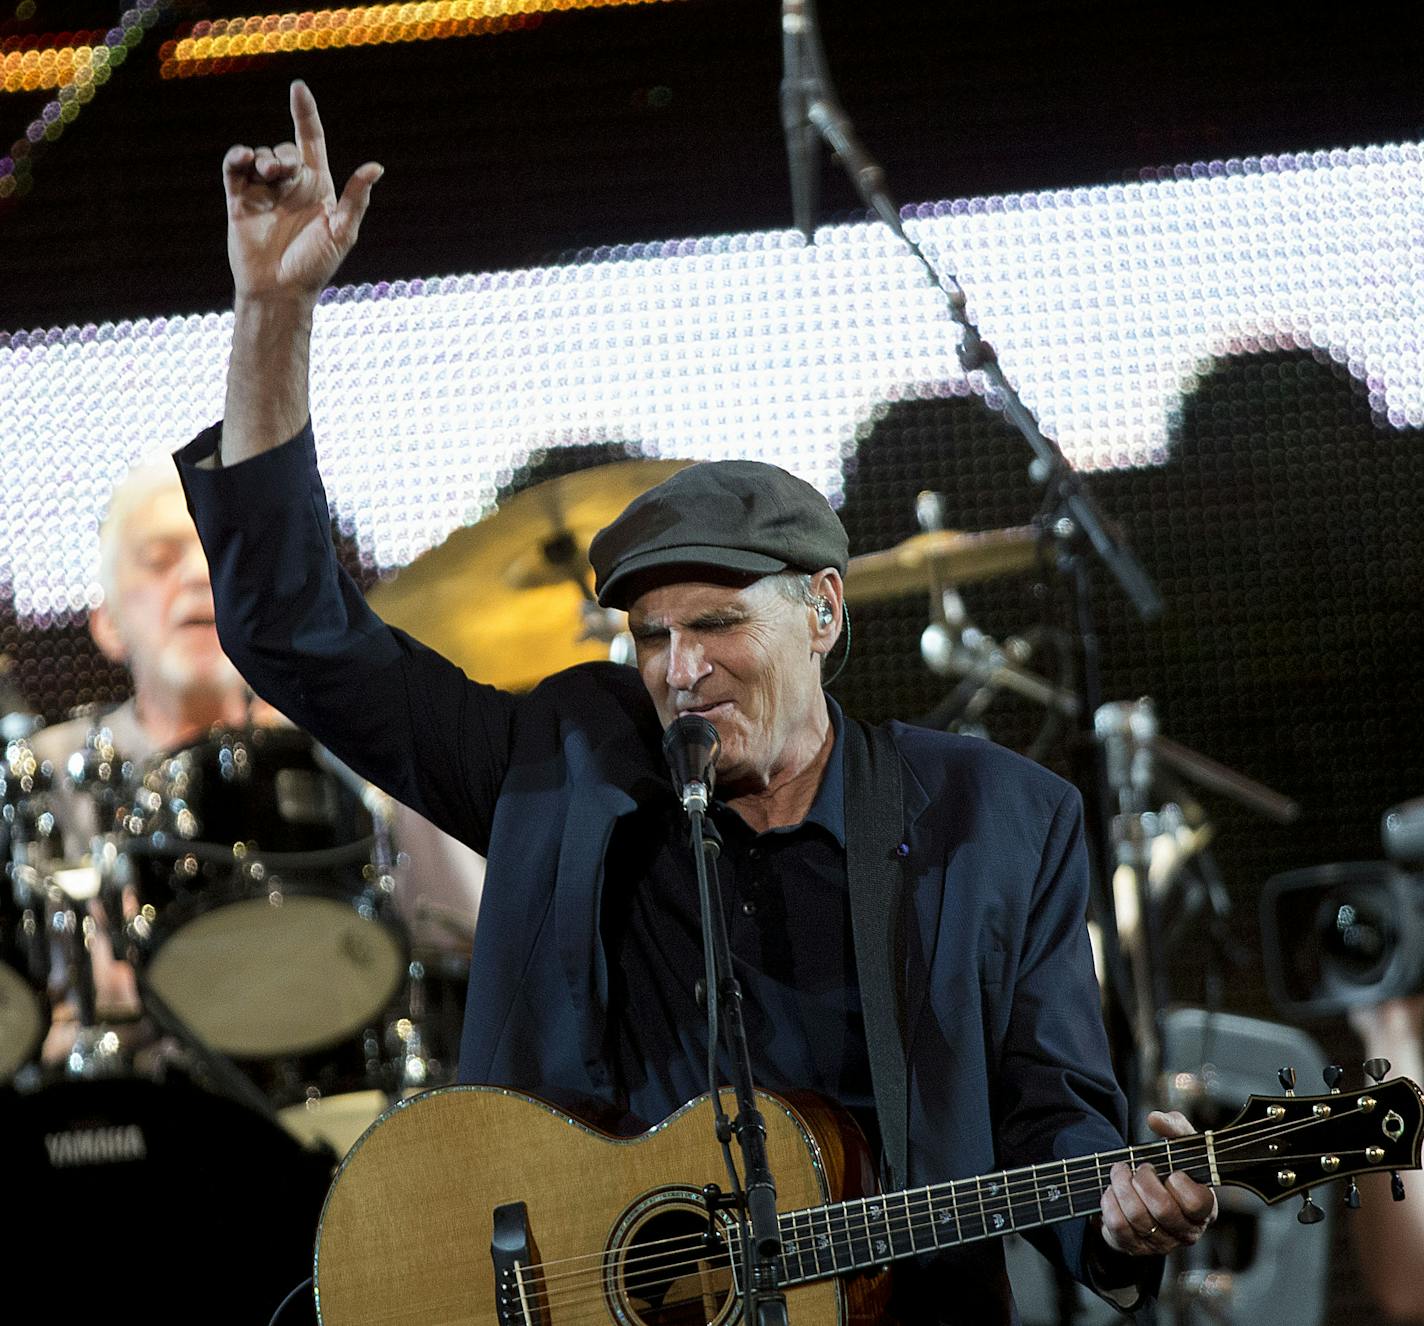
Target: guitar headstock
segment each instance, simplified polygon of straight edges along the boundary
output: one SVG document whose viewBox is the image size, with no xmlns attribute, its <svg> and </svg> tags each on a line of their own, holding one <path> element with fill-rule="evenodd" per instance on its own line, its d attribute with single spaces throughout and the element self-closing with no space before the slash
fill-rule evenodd
<svg viewBox="0 0 1424 1326">
<path fill-rule="evenodd" d="M 1405 1077 L 1351 1091 L 1334 1090 L 1323 1095 L 1297 1096 L 1288 1088 L 1285 1097 L 1252 1096 L 1233 1122 L 1212 1134 L 1219 1182 L 1248 1189 L 1270 1205 L 1322 1183 L 1368 1172 L 1420 1168 L 1424 1129 L 1424 1098 L 1418 1086 Z M 1304 1222 L 1319 1218 L 1318 1209 L 1313 1217 L 1302 1212 Z"/>
</svg>

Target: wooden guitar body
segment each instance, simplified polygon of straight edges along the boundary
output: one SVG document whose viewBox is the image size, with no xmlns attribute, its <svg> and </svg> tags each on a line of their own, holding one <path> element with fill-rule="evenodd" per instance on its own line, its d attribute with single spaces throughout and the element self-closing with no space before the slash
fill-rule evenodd
<svg viewBox="0 0 1424 1326">
<path fill-rule="evenodd" d="M 524 1203 L 538 1274 L 527 1292 L 527 1320 L 536 1326 L 617 1323 L 621 1326 L 722 1326 L 737 1319 L 740 1307 L 725 1260 L 707 1256 L 703 1236 L 708 1224 L 702 1186 L 729 1186 L 708 1097 L 698 1099 L 640 1137 L 615 1137 L 529 1096 L 495 1087 L 459 1086 L 429 1092 L 398 1104 L 370 1129 L 345 1158 L 329 1193 L 318 1236 L 315 1270 L 318 1315 L 324 1326 L 502 1326 L 491 1247 L 494 1210 L 505 1203 Z M 792 1100 L 760 1095 L 780 1211 L 809 1208 L 871 1192 L 874 1172 L 864 1140 L 846 1115 L 813 1098 Z M 803 1283 L 786 1291 L 790 1326 L 851 1326 L 884 1322 L 889 1274 Z M 647 1267 L 668 1267 L 668 1248 L 678 1250 L 674 1275 L 649 1276 Z"/>
</svg>

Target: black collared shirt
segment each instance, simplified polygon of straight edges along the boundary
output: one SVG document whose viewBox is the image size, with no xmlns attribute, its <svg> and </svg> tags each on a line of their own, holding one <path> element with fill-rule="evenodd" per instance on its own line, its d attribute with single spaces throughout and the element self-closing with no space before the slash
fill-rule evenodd
<svg viewBox="0 0 1424 1326">
<path fill-rule="evenodd" d="M 712 818 L 724 842 L 717 866 L 756 1085 L 774 1090 L 812 1089 L 862 1114 L 873 1102 L 850 918 L 846 868 L 843 757 L 840 710 L 830 701 L 835 738 L 822 783 L 802 823 L 757 834 L 731 808 L 714 801 Z M 695 999 L 695 987 L 704 972 L 698 893 L 685 816 L 672 798 L 622 817 L 615 829 L 606 860 L 602 929 L 610 970 L 608 1052 L 617 1091 L 631 1114 L 654 1123 L 706 1089 L 706 1015 Z M 719 1058 L 723 1083 L 729 1080 L 726 1053 Z"/>
</svg>

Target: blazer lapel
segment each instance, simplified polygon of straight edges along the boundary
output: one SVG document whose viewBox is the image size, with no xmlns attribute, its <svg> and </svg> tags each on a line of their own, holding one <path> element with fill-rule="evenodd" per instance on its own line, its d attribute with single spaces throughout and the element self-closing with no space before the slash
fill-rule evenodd
<svg viewBox="0 0 1424 1326">
<path fill-rule="evenodd" d="M 901 919 L 905 927 L 905 1015 L 907 1059 L 912 1059 L 916 1031 L 926 1000 L 938 942 L 948 863 L 941 858 L 942 835 L 927 824 L 922 832 L 918 824 L 931 803 L 927 793 L 909 762 L 901 760 L 905 834 L 908 845 L 906 915 Z"/>
</svg>

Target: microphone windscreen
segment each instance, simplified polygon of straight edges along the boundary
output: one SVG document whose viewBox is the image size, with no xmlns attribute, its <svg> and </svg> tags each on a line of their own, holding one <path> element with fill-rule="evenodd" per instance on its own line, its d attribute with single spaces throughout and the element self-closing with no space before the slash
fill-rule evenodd
<svg viewBox="0 0 1424 1326">
<path fill-rule="evenodd" d="M 685 714 L 674 721 L 665 732 L 662 744 L 663 752 L 672 776 L 674 789 L 680 797 L 690 783 L 699 782 L 705 784 L 710 798 L 714 783 L 716 761 L 720 748 L 720 740 L 713 724 L 701 715 Z"/>
</svg>

